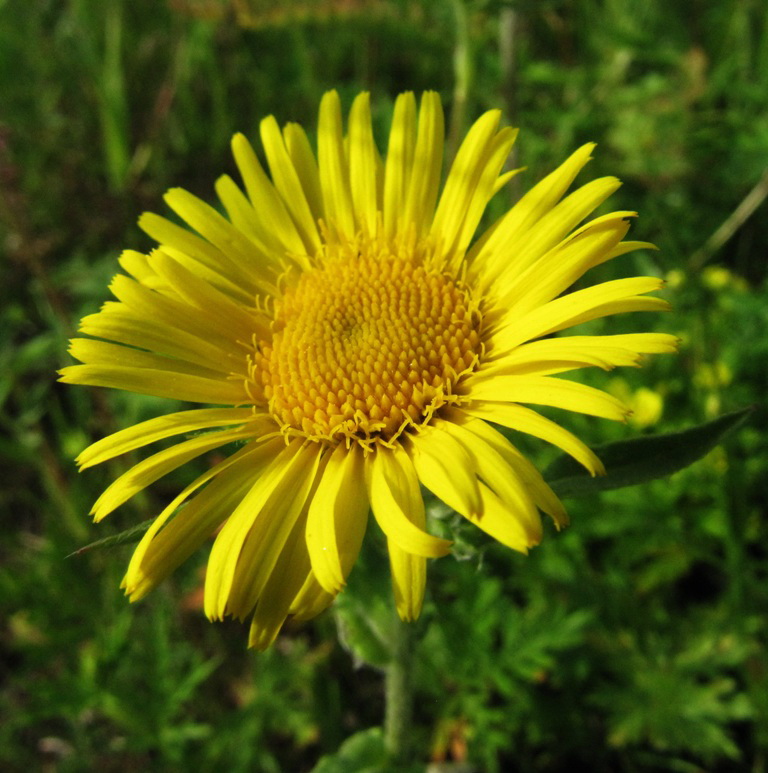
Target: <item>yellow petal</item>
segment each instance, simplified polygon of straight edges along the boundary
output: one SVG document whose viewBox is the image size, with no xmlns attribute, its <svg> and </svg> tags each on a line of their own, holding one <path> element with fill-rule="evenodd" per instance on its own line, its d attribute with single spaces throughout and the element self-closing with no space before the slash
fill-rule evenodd
<svg viewBox="0 0 768 773">
<path fill-rule="evenodd" d="M 213 371 L 219 377 L 226 378 L 229 374 L 238 373 L 244 377 L 247 373 L 247 362 L 245 350 L 236 353 L 220 348 L 206 340 L 137 313 L 120 303 L 106 303 L 100 312 L 85 317 L 81 320 L 79 332 L 134 347 L 145 348 L 156 353 L 201 366 L 208 372 Z"/>
<path fill-rule="evenodd" d="M 304 130 L 298 123 L 287 123 L 283 130 L 284 138 L 287 150 L 299 178 L 313 217 L 317 221 L 324 216 L 318 166 L 309 141 Z"/>
<path fill-rule="evenodd" d="M 459 424 L 494 448 L 514 470 L 527 489 L 536 506 L 552 517 L 559 529 L 568 524 L 568 517 L 563 505 L 532 463 L 528 460 L 499 432 L 483 420 L 473 417 L 458 409 L 450 409 L 446 415 L 447 420 Z"/>
<path fill-rule="evenodd" d="M 58 371 L 61 383 L 69 383 L 120 389 L 131 392 L 192 402 L 213 404 L 234 405 L 246 403 L 249 399 L 242 382 L 209 379 L 177 372 L 147 368 L 140 369 L 130 366 L 93 365 L 76 365 L 66 367 Z"/>
<path fill-rule="evenodd" d="M 408 478 L 402 469 L 410 463 L 401 447 L 397 446 L 392 450 L 382 447 L 366 457 L 366 479 L 371 507 L 376 520 L 388 538 L 406 552 L 426 557 L 438 557 L 449 553 L 450 541 L 431 536 L 415 525 L 405 508 L 411 501 Z"/>
<path fill-rule="evenodd" d="M 209 559 L 205 587 L 204 604 L 206 615 L 211 619 L 220 619 L 224 616 L 244 541 L 271 496 L 285 479 L 292 479 L 298 470 L 304 471 L 306 459 L 301 441 L 295 439 L 277 456 L 258 478 L 229 518 L 214 542 Z"/>
<path fill-rule="evenodd" d="M 467 259 L 472 263 L 471 276 L 478 276 L 482 287 L 489 289 L 498 276 L 513 276 L 522 272 L 571 233 L 572 229 L 621 186 L 620 181 L 614 177 L 605 177 L 590 182 L 570 194 L 550 210 L 514 242 L 514 250 L 508 249 L 508 245 L 499 245 L 487 247 L 485 243 L 476 245 L 470 252 Z"/>
<path fill-rule="evenodd" d="M 480 367 L 474 377 L 481 379 L 506 374 L 529 374 L 548 375 L 587 366 L 595 366 L 608 370 L 617 366 L 635 366 L 639 364 L 643 353 L 671 353 L 676 351 L 678 339 L 674 336 L 661 333 L 610 335 L 608 336 L 571 336 L 543 339 L 518 346 L 510 352 Z"/>
<path fill-rule="evenodd" d="M 662 333 L 634 333 L 627 334 L 604 336 L 588 336 L 580 337 L 582 343 L 591 345 L 590 340 L 594 340 L 596 346 L 606 343 L 612 346 L 620 346 L 643 354 L 658 353 L 676 353 L 680 344 L 680 339 L 674 335 Z"/>
<path fill-rule="evenodd" d="M 98 498 L 91 511 L 96 522 L 101 520 L 140 491 L 175 469 L 206 452 L 238 440 L 247 439 L 254 436 L 254 430 L 246 426 L 233 429 L 206 433 L 179 443 L 144 459 L 126 472 L 119 476 Z"/>
<path fill-rule="evenodd" d="M 412 172 L 414 152 L 416 140 L 416 104 L 413 92 L 406 92 L 397 97 L 395 104 L 386 159 L 383 204 L 383 221 L 385 233 L 388 238 L 394 237 L 397 232 L 399 220 L 403 213 Z"/>
<path fill-rule="evenodd" d="M 227 175 L 222 175 L 215 181 L 215 189 L 218 196 L 221 201 L 232 224 L 248 238 L 265 269 L 274 264 L 275 256 L 282 256 L 286 249 L 277 236 L 270 231 L 251 202 L 231 177 Z"/>
<path fill-rule="evenodd" d="M 446 228 L 453 228 L 457 220 L 461 220 L 466 210 L 466 205 L 471 197 L 497 130 L 501 117 L 501 111 L 496 109 L 488 111 L 475 121 L 459 147 L 448 174 L 432 224 L 432 233 L 443 233 Z"/>
<path fill-rule="evenodd" d="M 477 259 L 488 277 L 496 276 L 501 265 L 514 250 L 513 246 L 554 207 L 574 180 L 577 174 L 590 159 L 594 144 L 590 143 L 578 149 L 557 169 L 534 186 L 504 217 L 490 238 L 484 243 L 482 255 L 478 254 Z"/>
<path fill-rule="evenodd" d="M 526 403 L 556 407 L 572 411 L 619 421 L 623 421 L 631 411 L 616 398 L 602 391 L 576 382 L 544 376 L 516 376 L 500 376 L 486 380 L 470 380 L 467 384 L 468 394 L 473 399 L 499 402 Z"/>
<path fill-rule="evenodd" d="M 158 215 L 148 212 L 141 215 L 138 222 L 140 228 L 159 243 L 167 253 L 227 293 L 243 300 L 250 299 L 264 281 L 263 270 L 255 271 L 248 271 L 234 263 L 221 251 L 198 236 Z"/>
<path fill-rule="evenodd" d="M 513 404 L 476 401 L 464 406 L 463 410 L 468 414 L 544 440 L 556 446 L 571 456 L 584 466 L 593 475 L 606 473 L 601 462 L 587 446 L 574 435 L 556 423 L 523 406 Z"/>
<path fill-rule="evenodd" d="M 160 251 L 155 251 L 150 257 L 150 263 L 160 276 L 170 283 L 185 301 L 205 314 L 207 320 L 216 322 L 220 330 L 229 328 L 229 336 L 239 341 L 250 342 L 255 334 L 265 338 L 269 332 L 269 320 L 264 316 L 255 314 L 247 307 L 232 300 L 202 279 L 196 276 L 183 266 Z"/>
<path fill-rule="evenodd" d="M 652 243 L 643 241 L 636 241 L 629 240 L 622 242 L 613 249 L 609 255 L 609 259 L 621 256 L 630 252 L 643 249 L 654 251 L 658 251 L 658 247 Z"/>
<path fill-rule="evenodd" d="M 299 518 L 285 543 L 260 596 L 255 609 L 250 629 L 248 646 L 263 651 L 273 643 L 288 615 L 293 601 L 302 588 L 310 572 L 310 561 L 304 536 L 305 526 L 305 518 Z"/>
<path fill-rule="evenodd" d="M 499 305 L 503 308 L 514 308 L 516 314 L 520 315 L 558 296 L 574 283 L 589 269 L 601 263 L 626 234 L 629 228 L 629 221 L 623 212 L 591 223 L 552 249 L 526 269 L 505 280 L 499 280 Z"/>
<path fill-rule="evenodd" d="M 452 165 L 436 210 L 430 233 L 433 238 L 440 241 L 443 250 L 448 256 L 457 250 L 465 218 L 472 209 L 471 205 L 480 180 L 484 179 L 487 189 L 486 201 L 482 206 L 483 210 L 491 193 L 492 187 L 504 161 L 500 153 L 493 154 L 493 150 L 508 150 L 514 140 L 514 131 L 507 129 L 502 133 L 508 141 L 500 143 L 498 148 L 494 148 L 494 141 L 501 114 L 500 110 L 490 110 L 480 117 L 470 129 L 458 150 Z M 476 220 L 473 213 L 472 222 L 476 228 Z M 483 176 L 488 165 L 488 174 Z M 489 165 L 489 157 L 494 159 Z"/>
<path fill-rule="evenodd" d="M 349 115 L 349 154 L 350 186 L 353 205 L 359 226 L 368 234 L 375 235 L 377 230 L 378 207 L 377 202 L 377 155 L 373 137 L 370 108 L 370 95 L 366 92 L 358 95 L 354 101 Z"/>
<path fill-rule="evenodd" d="M 426 559 L 422 556 L 413 554 L 405 550 L 391 538 L 387 541 L 393 590 L 396 608 L 401 619 L 405 621 L 414 621 L 419 617 L 423 603 L 426 581 Z M 404 513 L 417 528 L 422 530 L 426 530 L 426 515 L 418 478 L 414 467 L 403 454 L 398 454 L 402 484 L 401 493 L 404 498 L 402 505 Z"/>
<path fill-rule="evenodd" d="M 669 304 L 662 299 L 637 297 L 663 288 L 663 281 L 654 277 L 636 277 L 614 280 L 573 292 L 551 301 L 521 316 L 517 316 L 514 309 L 503 315 L 492 331 L 489 343 L 493 355 L 501 354 L 520 344 L 578 324 L 612 314 L 640 310 L 668 310 Z"/>
<path fill-rule="evenodd" d="M 152 291 L 125 276 L 116 275 L 110 285 L 110 290 L 129 309 L 136 314 L 172 330 L 180 329 L 185 333 L 190 334 L 238 357 L 243 357 L 247 350 L 231 336 L 230 329 L 222 324 L 215 318 L 208 315 L 180 300 L 171 298 Z"/>
<path fill-rule="evenodd" d="M 328 607 L 333 601 L 335 596 L 326 592 L 319 584 L 315 578 L 313 572 L 310 571 L 309 575 L 291 605 L 289 612 L 295 620 L 300 621 L 312 619 Z"/>
<path fill-rule="evenodd" d="M 288 543 L 291 535 L 300 522 L 303 533 L 306 520 L 307 499 L 313 487 L 323 449 L 316 443 L 301 448 L 295 463 L 286 473 L 259 511 L 252 515 L 252 525 L 244 537 L 226 603 L 226 612 L 242 619 L 252 612 L 256 604 L 260 603 L 271 575 Z M 309 569 L 309 564 L 304 570 L 300 569 L 301 579 L 288 603 L 299 589 Z"/>
<path fill-rule="evenodd" d="M 598 367 L 605 370 L 610 370 L 618 366 L 636 367 L 640 365 L 641 355 L 625 348 L 597 347 L 586 348 L 577 346 L 547 347 L 541 350 L 527 350 L 528 343 L 489 363 L 486 368 L 480 368 L 474 375 L 478 382 L 487 379 L 492 379 L 500 375 L 537 375 L 541 376 L 557 374 L 589 366 Z M 543 339 L 547 341 L 558 341 L 567 339 Z"/>
<path fill-rule="evenodd" d="M 540 541 L 540 537 L 532 539 L 524 524 L 520 521 L 517 511 L 511 508 L 485 484 L 480 483 L 480 493 L 482 504 L 482 516 L 466 515 L 467 519 L 502 544 L 514 550 L 527 554 L 529 548 L 535 545 Z"/>
<path fill-rule="evenodd" d="M 388 540 L 388 550 L 394 598 L 397 611 L 400 618 L 407 622 L 416 621 L 420 615 L 423 603 L 426 584 L 426 558 L 418 555 L 414 555 L 402 549 L 392 540 Z"/>
<path fill-rule="evenodd" d="M 494 447 L 478 436 L 460 425 L 438 419 L 434 425 L 455 438 L 471 455 L 479 477 L 500 501 L 503 507 L 494 507 L 497 512 L 506 511 L 506 517 L 498 524 L 488 528 L 486 510 L 469 519 L 486 529 L 493 528 L 496 532 L 504 528 L 505 540 L 500 540 L 518 550 L 521 542 L 526 548 L 539 543 L 542 533 L 541 518 L 525 486 L 516 474 L 515 470 Z M 490 501 L 487 493 L 483 500 L 484 504 Z M 505 524 L 512 519 L 515 523 Z"/>
<path fill-rule="evenodd" d="M 293 219 L 309 255 L 315 254 L 320 246 L 320 239 L 315 219 L 312 214 L 302 183 L 284 143 L 283 136 L 274 117 L 270 116 L 261 122 L 260 129 L 262 141 L 274 184 Z M 304 265 L 309 266 L 308 262 Z"/>
<path fill-rule="evenodd" d="M 464 447 L 448 434 L 431 426 L 425 426 L 419 433 L 409 438 L 407 447 L 420 481 L 424 485 L 451 508 L 463 514 L 481 512 L 481 503 L 476 476 L 476 469 L 470 456 Z"/>
<path fill-rule="evenodd" d="M 119 365 L 137 369 L 149 368 L 166 370 L 173 373 L 193 375 L 208 379 L 222 379 L 221 373 L 196 364 L 143 351 L 134 348 L 97 340 L 82 338 L 74 338 L 70 340 L 69 351 L 72 357 L 88 365 L 100 365 L 104 366 Z"/>
<path fill-rule="evenodd" d="M 464 254 L 472 239 L 485 212 L 488 203 L 494 194 L 499 173 L 507 159 L 518 134 L 518 129 L 505 128 L 497 133 L 487 150 L 486 157 L 482 163 L 476 185 L 466 203 L 466 208 L 462 216 L 463 222 L 451 250 L 455 255 L 452 265 L 457 269 L 464 258 Z"/>
<path fill-rule="evenodd" d="M 216 427 L 248 422 L 254 416 L 252 408 L 215 408 L 213 409 L 199 409 L 172 413 L 148 420 L 111 434 L 97 441 L 81 452 L 76 461 L 82 470 L 162 439 L 176 435 Z"/>
<path fill-rule="evenodd" d="M 281 253 L 277 257 L 284 255 L 295 257 L 305 255 L 306 248 L 282 200 L 264 171 L 251 145 L 245 136 L 238 133 L 232 138 L 232 151 L 252 205 L 259 219 L 260 228 L 265 244 L 270 245 L 269 239 L 276 240 L 280 247 Z"/>
<path fill-rule="evenodd" d="M 261 471 L 274 457 L 284 445 L 281 438 L 265 442 L 252 442 L 213 467 L 186 487 L 158 516 L 147 531 L 134 552 L 122 584 L 132 602 L 141 599 L 194 553 L 232 512 Z M 213 481 L 180 510 L 180 506 L 196 491 L 209 481 Z"/>
<path fill-rule="evenodd" d="M 494 195 L 504 188 L 508 182 L 526 169 L 524 166 L 504 173 L 498 176 L 493 187 L 492 196 Z"/>
<path fill-rule="evenodd" d="M 147 256 L 134 250 L 124 250 L 118 259 L 121 267 L 129 274 L 146 286 L 153 287 L 157 284 L 159 278 L 149 264 Z"/>
<path fill-rule="evenodd" d="M 342 128 L 341 107 L 338 93 L 334 90 L 325 93 L 321 101 L 318 130 L 318 155 L 320 180 L 325 212 L 332 225 L 349 238 L 355 235 L 355 221 L 349 184 L 349 167 L 345 153 Z"/>
<path fill-rule="evenodd" d="M 362 450 L 357 443 L 348 449 L 341 443 L 331 455 L 323 471 L 309 507 L 306 531 L 306 540 L 313 571 L 317 580 L 327 592 L 337 594 L 344 585 L 348 574 L 358 555 L 366 528 L 368 513 L 368 500 L 364 480 Z"/>
<path fill-rule="evenodd" d="M 246 235 L 237 229 L 223 216 L 212 207 L 182 188 L 175 188 L 168 191 L 163 198 L 174 212 L 236 264 L 251 268 L 251 272 L 264 272 L 263 262 L 265 257 L 275 262 L 282 254 L 273 255 L 269 252 L 262 253 Z M 286 212 L 285 219 L 289 225 L 282 224 L 276 220 L 273 226 L 274 232 L 281 238 L 281 242 L 290 244 L 285 249 L 285 254 L 294 254 L 303 252 L 303 244 L 299 238 Z M 290 240 L 287 233 L 289 227 L 294 239 Z"/>
<path fill-rule="evenodd" d="M 431 223 L 439 189 L 443 156 L 444 130 L 444 119 L 439 94 L 427 91 L 422 96 L 419 117 L 413 167 L 409 185 L 405 208 L 400 221 L 399 233 L 403 234 L 408 232 L 409 228 L 414 228 L 417 237 L 427 232 Z"/>
</svg>

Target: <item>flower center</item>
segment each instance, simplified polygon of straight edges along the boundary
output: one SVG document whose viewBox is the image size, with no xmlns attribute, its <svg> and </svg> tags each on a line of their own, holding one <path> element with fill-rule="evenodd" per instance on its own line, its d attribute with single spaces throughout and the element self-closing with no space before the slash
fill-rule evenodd
<svg viewBox="0 0 768 773">
<path fill-rule="evenodd" d="M 346 245 L 326 254 L 316 267 L 301 274 L 275 303 L 272 342 L 260 342 L 252 361 L 250 378 L 284 432 L 306 436 L 311 439 L 338 442 L 347 437 L 369 448 L 372 442 L 390 443 L 408 427 L 425 423 L 443 405 L 457 401 L 454 388 L 459 379 L 476 365 L 481 354 L 480 315 L 463 283 L 429 267 L 421 257 L 392 253 L 380 243 L 367 239 L 361 244 Z"/>
</svg>

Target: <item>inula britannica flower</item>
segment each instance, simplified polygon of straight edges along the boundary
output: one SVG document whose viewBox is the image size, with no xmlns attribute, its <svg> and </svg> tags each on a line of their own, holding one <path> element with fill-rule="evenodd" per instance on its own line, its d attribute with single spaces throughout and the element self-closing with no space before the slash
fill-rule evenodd
<svg viewBox="0 0 768 773">
<path fill-rule="evenodd" d="M 175 435 L 187 438 L 144 459 L 113 482 L 96 502 L 92 513 L 99 521 L 148 485 L 197 456 L 226 445 L 236 449 L 185 488 L 157 517 L 132 556 L 123 584 L 131 601 L 143 597 L 214 535 L 205 582 L 205 610 L 210 619 L 251 617 L 250 645 L 268 647 L 287 618 L 308 619 L 325 609 L 344 586 L 359 552 L 371 511 L 386 538 L 397 610 L 408 621 L 420 615 L 428 560 L 449 553 L 450 541 L 428 534 L 421 485 L 498 541 L 523 553 L 542 539 L 541 510 L 562 527 L 567 520 L 564 508 L 537 470 L 494 425 L 542 438 L 574 457 L 593 475 L 604 472 L 598 457 L 570 432 L 528 406 L 549 406 L 616 420 L 626 418 L 626 406 L 605 392 L 559 377 L 576 368 L 638 365 L 642 354 L 673 351 L 675 338 L 657 333 L 558 336 L 560 330 L 610 314 L 666 309 L 666 301 L 647 295 L 663 286 L 655 276 L 619 279 L 568 292 L 589 268 L 650 244 L 624 240 L 635 212 L 618 211 L 582 223 L 620 184 L 614 177 L 599 178 L 565 195 L 594 148 L 582 146 L 481 235 L 475 236 L 488 202 L 515 173 L 502 171 L 517 132 L 500 126 L 500 111 L 488 111 L 470 128 L 442 185 L 444 123 L 438 95 L 425 92 L 419 110 L 411 92 L 398 96 L 384 158 L 374 144 L 368 94 L 356 97 L 344 132 L 339 97 L 332 91 L 321 100 L 316 157 L 302 127 L 266 118 L 260 126 L 269 175 L 244 135 L 231 143 L 244 189 L 226 175 L 215 184 L 225 215 L 182 189 L 170 190 L 165 200 L 191 231 L 153 213 L 142 216 L 139 224 L 160 246 L 147 255 L 127 250 L 110 288 L 116 299 L 83 320 L 70 352 L 80 363 L 61 370 L 64 382 L 110 387 L 209 406 L 164 415 L 104 437 L 77 459 L 82 469 Z"/>
</svg>

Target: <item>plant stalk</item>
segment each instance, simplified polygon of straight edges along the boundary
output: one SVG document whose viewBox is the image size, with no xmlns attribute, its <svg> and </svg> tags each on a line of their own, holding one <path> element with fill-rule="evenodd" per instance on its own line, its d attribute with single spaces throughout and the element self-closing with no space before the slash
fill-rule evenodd
<svg viewBox="0 0 768 773">
<path fill-rule="evenodd" d="M 392 659 L 386 671 L 385 684 L 385 712 L 384 729 L 385 743 L 391 762 L 407 762 L 409 758 L 409 733 L 413 710 L 412 674 L 414 649 L 416 641 L 415 624 L 402 622 L 395 611 L 392 633 Z"/>
</svg>

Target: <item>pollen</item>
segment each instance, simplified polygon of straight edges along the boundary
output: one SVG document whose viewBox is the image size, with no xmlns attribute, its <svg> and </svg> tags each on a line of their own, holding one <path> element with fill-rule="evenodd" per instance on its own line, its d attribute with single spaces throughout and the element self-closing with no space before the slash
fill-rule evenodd
<svg viewBox="0 0 768 773">
<path fill-rule="evenodd" d="M 293 280 L 287 278 L 282 296 L 275 301 L 271 341 L 259 341 L 249 370 L 254 392 L 262 395 L 283 433 L 336 443 L 356 441 L 368 449 L 376 442 L 388 445 L 404 431 L 428 422 L 442 406 L 458 402 L 455 385 L 476 366 L 481 354 L 480 313 L 463 281 L 433 267 L 420 250 L 392 252 L 370 240 L 357 241 L 327 254 Z"/>
</svg>

